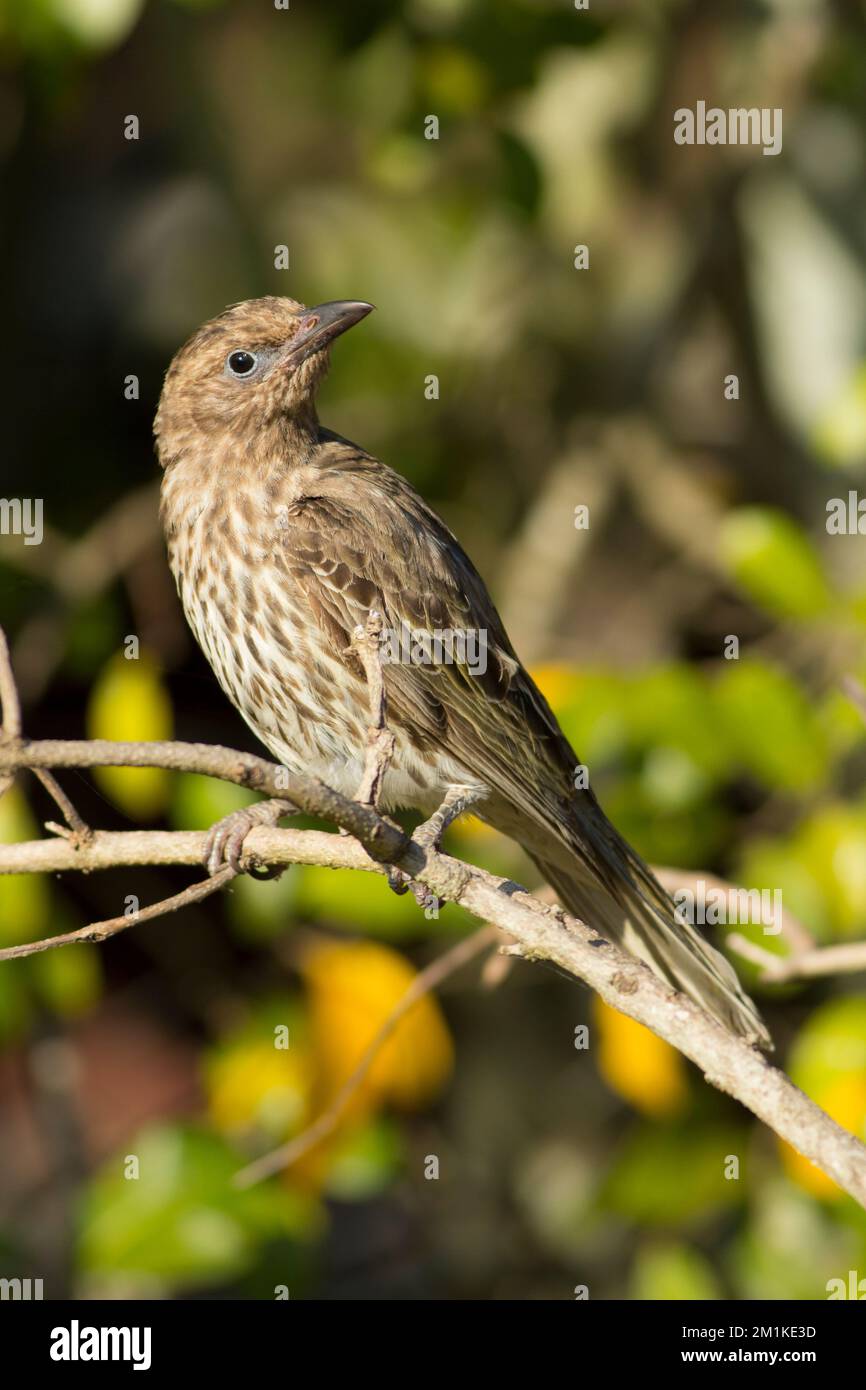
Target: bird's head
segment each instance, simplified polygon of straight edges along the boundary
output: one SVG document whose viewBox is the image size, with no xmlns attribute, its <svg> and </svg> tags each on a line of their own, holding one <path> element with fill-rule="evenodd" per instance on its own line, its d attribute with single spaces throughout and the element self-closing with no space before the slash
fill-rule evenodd
<svg viewBox="0 0 866 1390">
<path fill-rule="evenodd" d="M 328 302 L 309 308 L 289 298 L 272 296 L 237 303 L 203 325 L 175 355 L 166 376 L 154 425 L 160 461 L 165 467 L 188 441 L 217 430 L 236 437 L 262 430 L 278 419 L 315 420 L 315 392 L 328 367 L 330 345 L 334 339 L 373 310 L 372 304 L 349 300 Z"/>
</svg>

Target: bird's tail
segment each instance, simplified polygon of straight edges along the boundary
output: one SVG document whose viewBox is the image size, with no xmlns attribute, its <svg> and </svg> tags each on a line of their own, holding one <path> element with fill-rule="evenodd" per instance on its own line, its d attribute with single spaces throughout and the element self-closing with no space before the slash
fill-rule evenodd
<svg viewBox="0 0 866 1390">
<path fill-rule="evenodd" d="M 595 829 L 604 842 L 587 846 L 586 824 L 581 825 L 581 846 L 566 865 L 559 854 L 555 863 L 531 850 L 535 862 L 559 896 L 563 906 L 600 933 L 643 960 L 658 977 L 686 995 L 732 1032 L 769 1051 L 774 1046 L 754 1003 L 744 991 L 732 966 L 694 927 L 678 914 L 673 901 L 640 858 L 626 843 L 600 813 Z M 589 869 L 587 863 L 604 866 L 601 873 Z"/>
</svg>

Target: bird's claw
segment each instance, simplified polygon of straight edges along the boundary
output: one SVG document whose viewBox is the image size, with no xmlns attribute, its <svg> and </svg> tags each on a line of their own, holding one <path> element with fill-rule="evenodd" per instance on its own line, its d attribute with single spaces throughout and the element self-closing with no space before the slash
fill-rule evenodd
<svg viewBox="0 0 866 1390">
<path fill-rule="evenodd" d="M 405 895 L 408 890 L 411 880 L 408 874 L 401 870 L 393 866 L 388 866 L 386 873 L 388 885 L 393 892 L 399 896 Z"/>
<path fill-rule="evenodd" d="M 274 800 L 259 802 L 230 813 L 210 828 L 206 838 L 203 860 L 209 875 L 213 876 L 227 865 L 236 874 L 246 871 L 251 877 L 262 880 L 272 879 L 280 876 L 284 870 L 284 866 L 268 867 L 253 859 L 249 859 L 246 865 L 242 864 L 245 840 L 251 829 L 260 825 L 276 825 L 280 818 L 295 809 L 290 804 Z"/>
<path fill-rule="evenodd" d="M 425 910 L 434 907 L 438 910 L 442 905 L 444 900 L 439 899 L 426 886 L 414 879 L 404 871 L 391 865 L 387 871 L 387 880 L 390 888 L 398 895 L 404 895 L 407 891 L 411 893 L 420 907 Z"/>
<path fill-rule="evenodd" d="M 476 798 L 464 788 L 453 788 L 440 808 L 414 830 L 411 840 L 427 853 L 439 853 L 443 834 L 448 827 Z M 387 880 L 392 891 L 399 895 L 411 891 L 422 910 L 439 909 L 445 900 L 439 898 L 426 887 L 401 869 L 391 866 L 387 869 Z"/>
</svg>

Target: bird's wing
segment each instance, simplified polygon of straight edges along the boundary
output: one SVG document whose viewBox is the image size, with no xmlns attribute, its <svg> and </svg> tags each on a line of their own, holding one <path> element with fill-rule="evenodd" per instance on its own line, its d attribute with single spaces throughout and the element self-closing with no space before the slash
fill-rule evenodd
<svg viewBox="0 0 866 1390">
<path fill-rule="evenodd" d="M 641 859 L 608 821 L 589 787 L 574 787 L 575 755 L 544 698 L 517 659 L 483 582 L 452 534 L 403 479 L 367 456 L 335 451 L 336 467 L 315 494 L 302 496 L 290 507 L 283 560 L 333 647 L 361 683 L 362 673 L 356 657 L 346 653 L 352 632 L 372 608 L 380 610 L 388 627 L 486 631 L 487 670 L 475 677 L 465 664 L 386 664 L 384 670 L 389 722 L 402 727 L 421 749 L 447 753 L 518 812 L 527 832 L 518 835 L 571 911 L 583 916 L 646 961 L 662 979 L 684 990 L 742 1036 L 771 1047 L 767 1032 L 731 967 L 692 927 L 677 918 L 670 898 Z M 528 820 L 542 829 L 542 840 L 529 833 Z"/>
<path fill-rule="evenodd" d="M 287 573 L 300 588 L 332 651 L 360 675 L 356 657 L 344 654 L 356 624 L 363 623 L 370 609 L 380 610 L 387 629 L 484 633 L 487 669 L 474 675 L 464 659 L 441 664 L 385 664 L 384 673 L 390 722 L 401 727 L 422 752 L 428 746 L 445 752 L 513 804 L 555 824 L 573 793 L 572 771 L 577 761 L 549 706 L 516 657 L 482 579 L 450 531 L 403 479 L 368 456 L 333 446 L 334 456 L 310 493 L 292 502 L 280 541 Z"/>
</svg>

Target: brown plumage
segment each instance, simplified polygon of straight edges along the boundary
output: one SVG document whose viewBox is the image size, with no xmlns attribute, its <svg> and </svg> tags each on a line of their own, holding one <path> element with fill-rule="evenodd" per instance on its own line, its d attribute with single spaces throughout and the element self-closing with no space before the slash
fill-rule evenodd
<svg viewBox="0 0 866 1390">
<path fill-rule="evenodd" d="M 575 789 L 576 757 L 542 695 L 520 663 L 480 576 L 448 528 L 402 477 L 357 446 L 320 427 L 314 404 L 333 338 L 368 313 L 370 306 L 348 302 L 308 309 L 290 299 L 270 297 L 235 305 L 205 325 L 178 352 L 167 374 L 154 428 L 163 477 L 162 515 L 171 566 L 188 620 L 227 695 L 274 756 L 288 768 L 310 772 L 350 797 L 361 782 L 367 695 L 361 666 L 347 651 L 354 628 L 375 608 L 391 631 L 486 633 L 486 669 L 469 661 L 389 661 L 384 668 L 389 720 L 397 744 L 381 797 L 386 808 L 411 807 L 429 815 L 455 787 L 478 796 L 477 814 L 524 845 L 570 910 L 644 959 L 657 974 L 695 999 L 735 1032 L 767 1046 L 767 1032 L 729 964 L 689 925 L 677 919 L 671 899 L 604 816 L 591 789 Z"/>
</svg>

